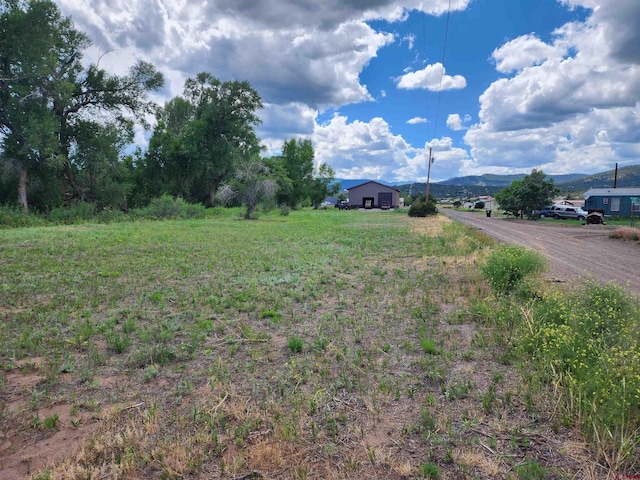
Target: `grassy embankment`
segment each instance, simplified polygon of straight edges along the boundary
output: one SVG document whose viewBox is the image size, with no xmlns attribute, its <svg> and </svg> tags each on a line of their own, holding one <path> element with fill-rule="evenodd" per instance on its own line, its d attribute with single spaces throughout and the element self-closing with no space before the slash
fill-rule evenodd
<svg viewBox="0 0 640 480">
<path fill-rule="evenodd" d="M 478 233 L 442 218 L 410 219 L 405 214 L 325 211 L 266 216 L 255 222 L 229 218 L 1 230 L 0 360 L 3 371 L 0 386 L 2 436 L 11 445 L 2 452 L 5 459 L 21 455 L 18 467 L 33 472 L 34 478 L 118 477 L 327 478 L 571 478 L 577 471 L 596 477 L 606 471 L 630 472 L 638 434 L 629 418 L 609 418 L 624 429 L 601 427 L 580 431 L 576 427 L 599 421 L 587 411 L 581 394 L 564 385 L 577 385 L 588 372 L 559 368 L 549 347 L 554 332 L 531 319 L 555 306 L 539 284 L 516 289 L 519 299 L 492 293 L 482 268 L 494 244 Z M 25 445 L 41 445 L 71 429 L 84 440 L 65 457 L 51 455 L 56 464 L 42 469 L 41 449 L 20 451 Z M 556 308 L 564 325 L 583 317 L 578 305 L 562 302 Z M 616 325 L 617 340 L 637 332 L 637 324 Z M 623 397 L 620 411 L 631 412 L 633 397 Z M 615 348 L 637 349 L 637 344 L 628 339 Z M 577 337 L 562 352 L 564 366 Z M 525 353 L 540 362 L 520 361 Z M 606 368 L 623 369 L 620 363 L 607 363 Z M 611 440 L 599 438 L 610 431 Z"/>
</svg>

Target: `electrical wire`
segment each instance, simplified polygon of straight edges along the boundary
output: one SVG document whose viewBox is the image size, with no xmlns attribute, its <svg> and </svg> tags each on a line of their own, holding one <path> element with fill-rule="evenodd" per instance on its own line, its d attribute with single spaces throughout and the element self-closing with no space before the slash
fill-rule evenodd
<svg viewBox="0 0 640 480">
<path fill-rule="evenodd" d="M 441 60 L 442 69 L 439 90 L 437 102 L 436 107 L 436 112 L 434 121 L 433 136 L 435 138 L 437 131 L 441 101 L 445 72 L 446 72 L 445 65 L 446 54 L 450 21 L 451 10 L 451 6 L 452 0 L 449 0 L 448 7 L 444 39 L 443 45 L 442 62 Z"/>
</svg>

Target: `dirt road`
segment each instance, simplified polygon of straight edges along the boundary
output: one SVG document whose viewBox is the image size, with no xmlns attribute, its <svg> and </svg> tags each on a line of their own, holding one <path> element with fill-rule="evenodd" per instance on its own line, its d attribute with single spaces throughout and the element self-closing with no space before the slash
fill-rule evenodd
<svg viewBox="0 0 640 480">
<path fill-rule="evenodd" d="M 593 279 L 604 283 L 612 281 L 623 287 L 635 298 L 640 297 L 640 245 L 636 242 L 631 242 L 608 238 L 613 227 L 600 225 L 584 225 L 580 222 L 572 220 L 545 222 L 488 217 L 483 213 L 462 212 L 451 209 L 439 209 L 448 217 L 469 225 L 502 242 L 520 244 L 537 250 L 549 259 L 548 279 L 555 281 L 577 283 L 584 279 Z"/>
</svg>

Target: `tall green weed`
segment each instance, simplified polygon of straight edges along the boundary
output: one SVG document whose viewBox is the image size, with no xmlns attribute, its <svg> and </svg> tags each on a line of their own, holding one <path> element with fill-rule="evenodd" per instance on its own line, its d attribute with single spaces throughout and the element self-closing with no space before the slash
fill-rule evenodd
<svg viewBox="0 0 640 480">
<path fill-rule="evenodd" d="M 542 257 L 538 254 L 530 250 L 520 246 L 512 245 L 507 245 L 499 248 L 490 254 L 485 265 L 482 269 L 482 273 L 486 276 L 490 285 L 495 292 L 505 295 L 505 294 L 521 292 L 524 283 L 527 277 L 543 271 L 545 267 L 545 263 Z"/>
</svg>

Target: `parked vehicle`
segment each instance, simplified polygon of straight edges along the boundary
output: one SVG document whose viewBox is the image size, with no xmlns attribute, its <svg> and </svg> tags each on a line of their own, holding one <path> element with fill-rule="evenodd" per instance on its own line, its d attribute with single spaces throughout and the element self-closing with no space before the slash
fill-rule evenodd
<svg viewBox="0 0 640 480">
<path fill-rule="evenodd" d="M 572 219 L 585 220 L 587 217 L 587 212 L 582 209 L 583 208 L 564 205 L 560 205 L 558 206 L 554 206 L 553 217 L 557 219 Z"/>
<path fill-rule="evenodd" d="M 536 217 L 542 218 L 553 217 L 554 206 L 548 206 L 540 210 L 535 211 L 534 213 Z"/>
<path fill-rule="evenodd" d="M 390 203 L 386 201 L 382 201 L 380 207 L 382 210 L 386 210 L 390 209 Z"/>
<path fill-rule="evenodd" d="M 336 205 L 337 208 L 345 210 L 350 210 L 351 208 L 351 206 L 349 202 L 347 201 L 342 201 L 337 204 Z"/>
</svg>

